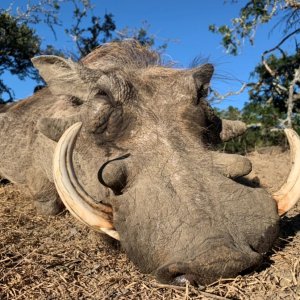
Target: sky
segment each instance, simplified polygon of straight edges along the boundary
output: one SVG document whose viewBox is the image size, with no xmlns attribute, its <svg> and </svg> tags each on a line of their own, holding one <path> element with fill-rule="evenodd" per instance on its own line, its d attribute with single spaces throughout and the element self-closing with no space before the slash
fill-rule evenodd
<svg viewBox="0 0 300 300">
<path fill-rule="evenodd" d="M 118 30 L 125 27 L 134 28 L 140 28 L 145 20 L 149 25 L 149 33 L 155 35 L 158 43 L 163 43 L 166 39 L 170 40 L 164 55 L 177 62 L 178 67 L 187 68 L 195 57 L 201 57 L 215 65 L 215 75 L 212 81 L 212 87 L 222 94 L 239 90 L 243 82 L 249 81 L 250 74 L 261 58 L 261 54 L 264 50 L 269 49 L 276 45 L 282 36 L 278 29 L 269 34 L 275 22 L 263 26 L 258 29 L 254 46 L 247 43 L 242 47 L 238 56 L 232 56 L 226 53 L 220 44 L 221 40 L 220 35 L 209 32 L 208 27 L 211 24 L 219 25 L 228 24 L 232 18 L 237 17 L 240 9 L 248 1 L 240 0 L 236 5 L 228 1 L 225 5 L 223 0 L 187 0 L 183 1 L 169 0 L 153 0 L 149 1 L 137 0 L 94 0 L 94 14 L 101 17 L 106 13 L 112 13 Z M 51 31 L 45 25 L 41 24 L 35 27 L 37 34 L 42 37 L 43 45 L 52 44 L 68 51 L 76 49 L 72 39 L 63 32 L 62 28 L 57 27 L 57 41 Z M 7 84 L 14 87 L 16 99 L 24 98 L 32 94 L 35 83 L 29 80 L 20 81 L 6 73 L 4 80 Z M 241 108 L 248 99 L 247 91 L 237 96 L 230 97 L 220 103 L 213 104 L 222 110 L 230 105 Z M 72 5 L 63 5 L 60 13 L 60 17 L 65 26 L 72 23 Z M 8 0 L 1 0 L 0 9 L 6 9 L 12 1 Z M 15 6 L 26 6 L 27 0 L 14 0 Z M 224 77 L 229 79 L 220 80 Z M 292 47 L 290 44 L 285 47 Z"/>
</svg>

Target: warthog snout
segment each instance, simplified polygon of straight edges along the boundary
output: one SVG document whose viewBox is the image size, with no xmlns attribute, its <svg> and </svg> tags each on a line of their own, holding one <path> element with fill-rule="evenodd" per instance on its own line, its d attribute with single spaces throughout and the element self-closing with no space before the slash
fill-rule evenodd
<svg viewBox="0 0 300 300">
<path fill-rule="evenodd" d="M 183 285 L 187 281 L 192 284 L 197 285 L 209 283 L 215 280 L 220 276 L 220 268 L 221 270 L 221 277 L 225 278 L 231 276 L 232 273 L 238 274 L 255 269 L 262 262 L 262 256 L 256 252 L 249 249 L 245 252 L 232 246 L 221 245 L 217 243 L 213 243 L 204 251 L 199 249 L 201 253 L 197 256 L 184 262 L 175 262 L 166 264 L 160 267 L 155 273 L 161 282 Z"/>
</svg>

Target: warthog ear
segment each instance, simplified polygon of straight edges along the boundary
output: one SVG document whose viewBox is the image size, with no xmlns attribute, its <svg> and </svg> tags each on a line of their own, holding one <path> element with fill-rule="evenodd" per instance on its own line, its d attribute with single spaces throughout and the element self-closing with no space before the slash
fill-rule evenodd
<svg viewBox="0 0 300 300">
<path fill-rule="evenodd" d="M 214 70 L 214 68 L 212 64 L 205 64 L 203 65 L 198 67 L 191 70 L 193 77 L 195 81 L 196 86 L 198 95 L 198 99 L 202 98 L 207 96 L 210 83 Z"/>
<path fill-rule="evenodd" d="M 52 94 L 57 95 L 72 95 L 77 97 L 83 100 L 87 97 L 88 93 L 88 88 L 86 83 L 81 80 L 79 71 L 81 67 L 76 63 L 69 59 L 69 60 L 56 56 L 49 55 L 45 55 L 32 58 L 32 62 L 34 66 L 38 69 L 41 76 L 46 82 L 49 87 Z"/>
</svg>

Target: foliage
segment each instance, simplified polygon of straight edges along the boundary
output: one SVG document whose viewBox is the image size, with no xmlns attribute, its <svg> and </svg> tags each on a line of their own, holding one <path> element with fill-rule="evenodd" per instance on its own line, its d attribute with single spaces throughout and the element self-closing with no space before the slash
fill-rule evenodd
<svg viewBox="0 0 300 300">
<path fill-rule="evenodd" d="M 210 31 L 221 34 L 222 38 L 222 43 L 228 54 L 237 55 L 241 46 L 248 40 L 252 46 L 255 41 L 255 35 L 258 27 L 273 20 L 277 20 L 277 23 L 273 29 L 280 30 L 283 35 L 283 39 L 276 44 L 272 49 L 266 49 L 262 54 L 262 61 L 255 68 L 251 75 L 254 82 L 246 84 L 249 94 L 249 100 L 241 111 L 231 107 L 224 111 L 217 112 L 222 116 L 228 117 L 229 114 L 232 119 L 239 119 L 243 121 L 248 125 L 248 129 L 245 135 L 227 143 L 224 146 L 226 150 L 231 151 L 245 152 L 250 151 L 259 147 L 273 145 L 285 145 L 286 141 L 282 129 L 286 127 L 292 127 L 300 132 L 300 119 L 299 115 L 300 103 L 300 97 L 299 93 L 300 81 L 297 77 L 297 71 L 300 67 L 300 52 L 298 46 L 297 36 L 300 32 L 300 3 L 293 0 L 252 0 L 245 3 L 241 9 L 238 17 L 232 19 L 230 25 L 225 25 L 217 26 L 213 24 L 209 26 Z M 282 45 L 291 38 L 295 38 L 295 52 L 289 51 L 288 53 L 282 49 Z M 275 56 L 275 50 L 280 54 Z M 236 3 L 239 1 L 231 1 Z"/>
<path fill-rule="evenodd" d="M 34 79 L 37 79 L 37 74 L 32 65 L 30 59 L 32 57 L 40 52 L 40 40 L 33 29 L 31 29 L 25 24 L 18 24 L 14 18 L 3 11 L 0 15 L 0 76 L 4 74 L 5 71 L 10 71 L 10 73 L 16 75 L 21 79 L 23 79 L 27 76 Z M 5 96 L 6 100 L 11 101 L 14 95 L 12 90 L 0 79 L 0 94 Z M 0 103 L 5 101 L 3 96 L 0 99 Z"/>
<path fill-rule="evenodd" d="M 231 26 L 225 25 L 218 27 L 212 24 L 209 29 L 213 32 L 222 34 L 222 43 L 229 54 L 237 55 L 240 47 L 245 40 L 249 40 L 253 45 L 256 31 L 259 25 L 270 22 L 270 20 L 278 17 L 279 21 L 275 27 L 280 27 L 282 32 L 285 36 L 272 49 L 266 50 L 262 53 L 262 62 L 257 66 L 252 74 L 252 78 L 256 77 L 257 82 L 246 84 L 249 88 L 250 101 L 263 104 L 269 101 L 282 112 L 288 112 L 287 117 L 287 125 L 290 127 L 292 123 L 292 112 L 298 112 L 300 96 L 298 95 L 300 79 L 296 78 L 296 70 L 299 69 L 300 61 L 300 54 L 298 46 L 297 36 L 300 32 L 300 3 L 293 0 L 251 0 L 246 3 L 240 11 L 239 16 L 231 21 Z M 292 38 L 295 38 L 295 53 L 288 53 L 281 48 L 284 43 Z M 275 51 L 279 51 L 279 55 L 275 56 Z"/>
<path fill-rule="evenodd" d="M 230 120 L 241 120 L 242 117 L 241 112 L 238 108 L 231 106 L 230 105 L 227 109 L 223 110 L 221 110 L 215 109 L 216 113 L 222 118 Z"/>
<path fill-rule="evenodd" d="M 291 56 L 282 51 L 282 57 L 278 58 L 272 54 L 267 60 L 267 64 L 276 71 L 276 82 L 274 82 L 274 78 L 266 69 L 262 63 L 258 64 L 253 72 L 252 76 L 257 78 L 258 82 L 249 89 L 249 100 L 241 111 L 235 108 L 231 107 L 218 113 L 224 118 L 235 120 L 242 120 L 247 124 L 249 128 L 245 135 L 225 144 L 225 149 L 231 152 L 237 151 L 240 152 L 250 151 L 259 147 L 274 145 L 285 145 L 286 141 L 282 129 L 286 127 L 287 114 L 286 105 L 286 100 L 288 97 L 288 89 L 293 78 L 293 70 L 300 67 L 300 50 Z M 294 129 L 300 133 L 300 105 L 299 101 L 294 104 L 292 123 Z M 300 89 L 300 85 L 298 82 L 295 93 Z"/>
<path fill-rule="evenodd" d="M 33 67 L 30 59 L 35 55 L 46 54 L 62 54 L 61 49 L 55 49 L 52 45 L 47 45 L 45 49 L 42 49 L 40 38 L 33 27 L 38 24 L 43 23 L 50 27 L 55 37 L 54 26 L 61 25 L 58 15 L 60 9 L 60 5 L 64 2 L 68 2 L 68 0 L 41 0 L 34 2 L 29 2 L 24 11 L 19 7 L 13 11 L 13 1 L 7 10 L 1 9 L 0 12 L 0 103 L 12 101 L 14 98 L 14 93 L 12 89 L 6 85 L 3 79 L 3 74 L 8 72 L 22 80 L 26 78 L 30 78 L 42 83 L 42 81 L 37 72 Z"/>
<path fill-rule="evenodd" d="M 56 34 L 54 27 L 61 24 L 60 20 L 58 16 L 60 9 L 61 3 L 70 1 L 72 0 L 37 0 L 35 1 L 28 1 L 28 2 L 24 9 L 17 7 L 14 12 L 13 8 L 15 3 L 12 1 L 8 9 L 2 11 L 12 16 L 18 24 L 24 24 L 28 26 L 33 25 L 41 24 L 45 24 L 50 27 L 54 35 Z"/>
<path fill-rule="evenodd" d="M 229 153 L 239 153 L 244 155 L 248 153 L 265 147 L 276 146 L 280 146 L 286 149 L 287 143 L 283 131 L 266 131 L 259 128 L 249 128 L 246 133 L 242 136 L 234 138 L 230 141 L 224 143 L 219 149 L 223 151 Z"/>
<path fill-rule="evenodd" d="M 263 104 L 268 103 L 278 110 L 282 113 L 286 113 L 286 100 L 289 96 L 288 90 L 291 83 L 294 77 L 294 70 L 300 68 L 300 49 L 296 49 L 296 54 L 289 55 L 282 51 L 281 53 L 281 57 L 277 57 L 274 55 L 270 55 L 267 60 L 267 64 L 271 67 L 270 68 L 276 72 L 275 77 L 270 74 L 262 63 L 258 64 L 252 74 L 252 76 L 257 78 L 258 82 L 257 84 L 253 85 L 249 92 L 250 101 L 252 101 L 256 104 Z M 294 112 L 299 112 L 300 107 L 300 103 L 296 101 L 294 108 Z M 296 84 L 296 88 L 300 88 L 300 84 Z"/>
<path fill-rule="evenodd" d="M 70 35 L 71 35 L 76 44 L 78 50 L 81 58 L 89 53 L 98 46 L 112 39 L 112 32 L 115 31 L 116 27 L 112 14 L 105 14 L 102 23 L 100 17 L 92 15 L 90 22 L 90 25 L 86 28 L 82 27 L 81 22 L 82 24 L 83 19 L 88 17 L 90 6 L 79 7 L 74 0 L 74 6 L 73 17 L 76 23 L 69 29 L 65 29 L 65 32 Z"/>
<path fill-rule="evenodd" d="M 276 127 L 277 123 L 278 123 L 279 111 L 270 105 L 261 105 L 250 102 L 246 104 L 241 111 L 236 108 L 231 106 L 224 110 L 216 112 L 222 118 L 234 120 L 239 120 L 245 122 L 248 126 L 246 133 L 241 136 L 224 143 L 220 146 L 220 150 L 232 153 L 240 153 L 245 154 L 258 148 L 275 145 L 285 146 L 286 142 L 283 131 Z"/>
<path fill-rule="evenodd" d="M 300 4 L 294 3 L 288 0 L 250 0 L 241 9 L 238 17 L 231 20 L 231 26 L 225 25 L 217 26 L 214 24 L 209 25 L 209 30 L 214 33 L 218 33 L 222 35 L 222 44 L 228 53 L 235 55 L 237 55 L 241 45 L 247 40 L 253 45 L 257 28 L 262 24 L 268 23 L 272 19 L 277 16 L 281 18 L 277 25 L 284 23 L 283 34 L 287 35 L 295 30 L 295 34 L 299 33 Z M 238 2 L 237 0 L 232 2 Z"/>
<path fill-rule="evenodd" d="M 280 122 L 286 117 L 286 112 L 279 109 L 270 103 L 258 103 L 254 101 L 247 102 L 242 110 L 231 106 L 224 110 L 216 110 L 217 114 L 222 118 L 233 120 L 239 120 L 245 122 L 248 128 L 245 134 L 221 145 L 220 149 L 227 152 L 234 153 L 238 152 L 244 154 L 262 147 L 272 146 L 276 145 L 286 147 L 287 143 L 283 130 L 284 126 Z M 299 115 L 295 115 L 293 122 L 293 128 L 300 134 L 300 119 Z"/>
<path fill-rule="evenodd" d="M 89 53 L 98 46 L 112 40 L 121 40 L 125 38 L 133 38 L 150 47 L 153 47 L 155 42 L 155 36 L 147 34 L 149 27 L 144 26 L 138 29 L 131 30 L 127 28 L 117 32 L 115 22 L 112 14 L 107 13 L 101 18 L 93 14 L 93 7 L 90 0 L 43 0 L 29 1 L 25 11 L 18 7 L 14 9 L 13 4 L 6 10 L 0 10 L 0 102 L 12 101 L 14 98 L 13 90 L 4 83 L 3 78 L 4 72 L 8 72 L 19 77 L 19 79 L 23 79 L 27 77 L 43 82 L 33 67 L 30 60 L 33 56 L 44 54 L 50 55 L 71 56 L 74 60 L 78 60 Z M 55 38 L 57 26 L 63 27 L 66 34 L 70 36 L 75 43 L 77 50 L 76 52 L 66 52 L 66 50 L 58 49 L 51 45 L 42 45 L 41 41 L 34 28 L 41 23 L 46 24 L 52 31 Z M 73 5 L 73 24 L 65 24 L 59 17 L 62 6 L 67 4 Z M 167 43 L 165 43 L 157 48 L 161 51 L 167 47 Z M 88 24 L 83 26 L 83 21 Z"/>
</svg>

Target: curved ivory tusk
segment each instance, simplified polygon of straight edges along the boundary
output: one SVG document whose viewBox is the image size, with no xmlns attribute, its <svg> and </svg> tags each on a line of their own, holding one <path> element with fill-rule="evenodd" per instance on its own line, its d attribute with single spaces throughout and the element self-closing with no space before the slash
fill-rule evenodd
<svg viewBox="0 0 300 300">
<path fill-rule="evenodd" d="M 290 147 L 290 156 L 292 164 L 291 170 L 285 182 L 279 190 L 272 195 L 274 199 L 277 203 L 278 209 L 278 214 L 281 216 L 288 212 L 297 202 L 300 198 L 300 139 L 298 135 L 294 130 L 290 129 L 284 129 L 285 133 L 287 137 Z"/>
<path fill-rule="evenodd" d="M 74 171 L 72 157 L 74 147 L 77 137 L 83 123 L 78 122 L 67 129 L 59 140 L 54 153 L 53 162 L 53 172 L 54 182 L 61 199 L 70 213 L 83 223 L 96 230 L 104 232 L 115 239 L 119 240 L 119 234 L 115 231 L 111 220 L 112 218 L 112 211 L 111 207 L 101 204 L 97 204 L 92 197 L 87 194 L 78 181 Z"/>
</svg>

